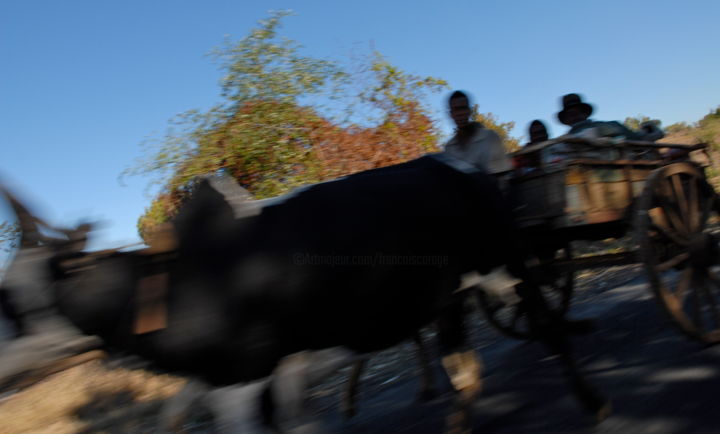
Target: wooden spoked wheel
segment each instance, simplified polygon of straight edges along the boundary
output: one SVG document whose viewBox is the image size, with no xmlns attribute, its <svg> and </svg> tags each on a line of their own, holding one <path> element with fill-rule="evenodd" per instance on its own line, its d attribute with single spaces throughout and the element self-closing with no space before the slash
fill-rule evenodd
<svg viewBox="0 0 720 434">
<path fill-rule="evenodd" d="M 530 329 L 527 313 L 527 307 L 516 293 L 506 294 L 494 294 L 480 288 L 477 292 L 479 305 L 489 323 L 503 334 L 516 339 L 533 339 L 534 335 Z M 543 282 L 539 282 L 540 291 L 548 308 L 564 316 L 569 308 L 573 294 L 574 272 L 561 272 L 552 268 L 552 259 L 545 258 L 541 261 Z M 573 258 L 569 245 L 555 252 L 555 259 L 569 260 Z"/>
<path fill-rule="evenodd" d="M 713 225 L 718 223 L 718 197 L 707 182 L 701 169 L 693 164 L 684 162 L 670 165 L 653 171 L 647 181 L 637 204 L 635 227 L 638 239 L 640 260 L 644 265 L 651 288 L 664 309 L 683 332 L 693 338 L 709 344 L 720 343 L 720 268 L 718 264 L 718 240 L 713 233 Z"/>
</svg>

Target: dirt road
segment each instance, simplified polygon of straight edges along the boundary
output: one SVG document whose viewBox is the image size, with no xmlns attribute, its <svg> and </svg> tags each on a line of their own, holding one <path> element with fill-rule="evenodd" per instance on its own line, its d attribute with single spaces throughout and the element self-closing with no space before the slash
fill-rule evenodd
<svg viewBox="0 0 720 434">
<path fill-rule="evenodd" d="M 579 407 L 571 395 L 558 365 L 539 344 L 515 341 L 497 334 L 477 314 L 472 320 L 472 342 L 483 357 L 486 368 L 483 394 L 476 404 L 475 432 L 496 434 L 539 433 L 720 433 L 720 368 L 720 347 L 705 348 L 686 339 L 673 328 L 648 292 L 639 266 L 605 270 L 578 279 L 577 296 L 570 314 L 576 317 L 594 317 L 597 321 L 597 330 L 593 334 L 575 339 L 575 351 L 590 380 L 613 400 L 614 414 L 599 426 Z M 24 391 L 0 400 L 0 433 L 85 432 L 159 432 L 155 420 L 162 401 L 179 389 L 182 379 L 107 366 L 94 362 L 55 376 Z M 347 372 L 340 373 L 315 390 L 312 402 L 334 433 L 441 433 L 450 395 L 445 393 L 429 403 L 416 403 L 417 384 L 416 365 L 410 342 L 377 355 L 372 361 L 362 383 L 359 415 L 345 422 L 337 409 Z M 211 422 L 200 415 L 186 427 L 190 433 L 213 433 Z M 449 387 L 436 362 L 435 367 L 446 393 Z"/>
<path fill-rule="evenodd" d="M 605 270 L 579 280 L 578 296 L 571 311 L 571 316 L 596 318 L 597 332 L 574 340 L 576 353 L 590 380 L 612 399 L 614 412 L 612 416 L 597 426 L 571 396 L 556 359 L 551 359 L 539 344 L 526 343 L 500 338 L 491 330 L 481 327 L 475 330 L 474 336 L 487 367 L 482 398 L 476 404 L 475 432 L 499 434 L 542 433 L 720 433 L 720 347 L 707 348 L 688 340 L 674 329 L 648 291 L 639 266 Z M 383 389 L 364 394 L 359 417 L 345 423 L 332 411 L 327 416 L 335 431 L 345 433 L 442 433 L 443 415 L 449 402 L 447 395 L 427 404 L 414 402 L 415 380 L 406 380 Z"/>
</svg>

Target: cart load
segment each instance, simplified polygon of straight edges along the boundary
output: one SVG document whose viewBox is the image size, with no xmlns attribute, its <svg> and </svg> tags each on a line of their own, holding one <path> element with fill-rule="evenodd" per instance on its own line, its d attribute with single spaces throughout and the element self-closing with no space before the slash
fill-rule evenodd
<svg viewBox="0 0 720 434">
<path fill-rule="evenodd" d="M 720 279 L 718 241 L 716 233 L 719 199 L 704 175 L 704 166 L 690 160 L 690 151 L 706 151 L 706 144 L 691 145 L 667 144 L 619 139 L 571 137 L 567 136 L 526 147 L 515 155 L 533 157 L 521 161 L 536 161 L 536 166 L 511 178 L 509 191 L 518 225 L 535 258 L 537 266 L 550 267 L 545 292 L 550 300 L 555 298 L 555 308 L 564 312 L 569 308 L 573 290 L 574 273 L 583 269 L 642 263 L 651 288 L 661 305 L 678 327 L 689 336 L 707 343 L 720 343 Z M 521 306 L 500 302 L 482 293 L 481 304 L 491 322 L 502 331 L 514 337 L 530 337 Z M 571 247 L 573 241 L 601 240 L 622 237 L 630 234 L 638 248 L 634 251 L 574 258 Z M 567 145 L 562 159 L 550 162 L 537 156 L 560 143 Z M 663 148 L 670 150 L 671 158 L 661 158 Z M 613 158 L 597 158 L 598 154 Z"/>
</svg>

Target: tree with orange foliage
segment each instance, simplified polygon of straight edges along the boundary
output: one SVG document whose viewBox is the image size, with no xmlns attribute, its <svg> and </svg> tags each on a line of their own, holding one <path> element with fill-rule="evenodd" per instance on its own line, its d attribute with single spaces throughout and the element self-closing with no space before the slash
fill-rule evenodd
<svg viewBox="0 0 720 434">
<path fill-rule="evenodd" d="M 343 126 L 329 124 L 324 128 L 317 130 L 313 143 L 315 154 L 321 163 L 323 179 L 332 178 L 357 172 L 404 162 L 430 152 L 438 151 L 439 133 L 428 108 L 422 104 L 426 92 L 437 92 L 448 86 L 445 81 L 431 77 L 420 77 L 408 74 L 389 63 L 382 55 L 376 52 L 369 60 L 370 81 L 358 95 L 356 103 L 367 106 L 368 110 L 377 114 L 365 125 L 352 124 Z"/>
<path fill-rule="evenodd" d="M 373 74 L 370 83 L 356 98 L 379 114 L 377 124 L 342 124 L 321 115 L 318 105 L 301 105 L 301 99 L 329 100 L 340 95 L 344 84 L 348 84 L 348 75 L 333 62 L 302 56 L 296 43 L 278 36 L 280 21 L 288 12 L 275 12 L 242 40 L 215 52 L 226 73 L 222 81 L 224 102 L 206 113 L 192 111 L 181 115 L 170 131 L 148 158 L 126 173 L 164 174 L 162 190 L 137 223 L 141 236 L 157 225 L 173 218 L 182 202 L 191 194 L 197 176 L 222 171 L 231 175 L 257 199 L 282 194 L 298 186 L 334 178 L 363 170 L 400 163 L 437 149 L 438 133 L 428 111 L 420 102 L 425 91 L 437 91 L 446 85 L 442 80 L 411 76 L 393 66 L 378 54 L 374 54 L 369 69 Z"/>
</svg>

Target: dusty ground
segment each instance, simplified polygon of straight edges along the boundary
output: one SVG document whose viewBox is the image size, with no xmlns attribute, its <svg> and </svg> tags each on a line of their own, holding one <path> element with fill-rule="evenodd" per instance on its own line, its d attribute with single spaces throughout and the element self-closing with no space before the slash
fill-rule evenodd
<svg viewBox="0 0 720 434">
<path fill-rule="evenodd" d="M 1 433 L 56 433 L 101 432 L 155 432 L 155 418 L 162 401 L 177 392 L 184 382 L 182 379 L 164 375 L 154 375 L 142 370 L 132 370 L 110 367 L 99 361 L 92 361 L 54 375 L 31 387 L 8 396 L 0 402 Z"/>
</svg>

